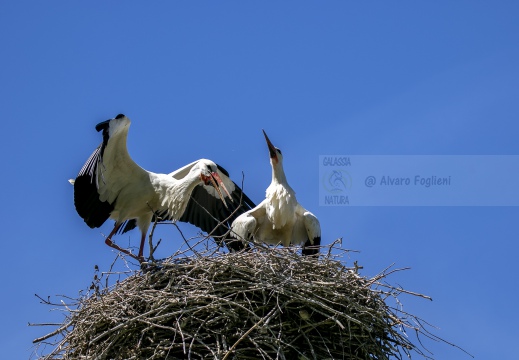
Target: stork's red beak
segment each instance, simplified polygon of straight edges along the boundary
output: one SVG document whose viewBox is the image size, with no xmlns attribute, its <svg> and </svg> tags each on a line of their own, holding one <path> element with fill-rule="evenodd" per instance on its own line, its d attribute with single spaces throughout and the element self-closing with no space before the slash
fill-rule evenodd
<svg viewBox="0 0 519 360">
<path fill-rule="evenodd" d="M 217 172 L 212 172 L 210 176 L 205 176 L 204 174 L 200 174 L 200 177 L 203 182 L 207 185 L 211 184 L 214 187 L 223 203 L 226 208 L 228 208 L 227 204 L 226 203 L 225 198 L 220 189 L 221 188 L 222 188 L 231 201 L 232 202 L 233 202 L 232 198 L 229 193 L 220 177 Z"/>
<path fill-rule="evenodd" d="M 218 185 L 218 187 L 223 189 L 225 193 L 232 203 L 233 201 L 233 200 L 225 185 L 220 177 L 217 172 L 212 172 L 212 177 L 217 180 L 216 181 Z M 225 205 L 225 201 L 222 197 L 222 199 L 224 202 Z"/>
<path fill-rule="evenodd" d="M 275 159 L 277 162 L 277 150 L 268 137 L 264 130 L 262 130 L 264 135 L 269 149 L 270 157 L 271 159 Z"/>
</svg>

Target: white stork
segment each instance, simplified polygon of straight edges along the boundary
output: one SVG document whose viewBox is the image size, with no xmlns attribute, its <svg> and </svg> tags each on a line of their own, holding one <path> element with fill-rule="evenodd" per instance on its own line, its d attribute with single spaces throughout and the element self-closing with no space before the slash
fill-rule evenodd
<svg viewBox="0 0 519 360">
<path fill-rule="evenodd" d="M 191 223 L 212 235 L 220 245 L 232 222 L 238 215 L 255 206 L 252 202 L 230 178 L 225 170 L 210 160 L 202 159 L 191 163 L 170 174 L 162 174 L 146 171 L 132 160 L 127 150 L 127 137 L 131 119 L 119 113 L 115 118 L 99 123 L 96 127 L 96 131 L 102 131 L 103 140 L 86 162 L 74 182 L 74 201 L 77 212 L 91 228 L 98 228 L 109 218 L 115 220 L 114 228 L 105 240 L 106 244 L 143 262 L 143 250 L 146 235 L 151 222 L 156 215 L 161 220 L 175 220 Z M 134 228 L 138 226 L 141 232 L 141 242 L 137 256 L 113 243 L 112 237 L 119 232 L 123 233 Z M 231 250 L 239 250 L 243 248 L 243 242 L 224 240 Z"/>
<path fill-rule="evenodd" d="M 296 200 L 295 192 L 288 184 L 283 167 L 283 157 L 281 151 L 272 144 L 264 131 L 263 131 L 269 150 L 272 169 L 272 181 L 266 192 L 266 199 L 252 209 L 240 215 L 232 224 L 231 235 L 239 239 L 249 240 L 271 244 L 281 244 L 285 246 L 303 244 L 302 255 L 318 255 L 321 236 L 320 224 L 316 216 L 302 207 Z"/>
</svg>

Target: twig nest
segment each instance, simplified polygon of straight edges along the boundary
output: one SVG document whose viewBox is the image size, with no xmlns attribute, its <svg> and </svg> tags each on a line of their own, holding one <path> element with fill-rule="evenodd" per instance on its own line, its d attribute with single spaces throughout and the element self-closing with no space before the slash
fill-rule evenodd
<svg viewBox="0 0 519 360">
<path fill-rule="evenodd" d="M 180 259 L 171 259 L 144 271 L 137 271 L 116 285 L 80 299 L 78 308 L 71 311 L 64 323 L 68 325 L 56 342 L 55 349 L 44 359 L 320 359 L 385 359 L 418 350 L 401 331 L 405 327 L 421 332 L 408 313 L 403 318 L 384 301 L 386 297 L 401 293 L 401 289 L 377 286 L 379 278 L 373 279 L 364 278 L 357 273 L 358 267 L 348 268 L 336 256 L 322 255 L 319 259 L 299 256 L 292 249 L 257 249 L 248 252 L 202 256 L 198 254 Z M 334 249 L 334 253 L 344 255 L 346 250 Z"/>
</svg>

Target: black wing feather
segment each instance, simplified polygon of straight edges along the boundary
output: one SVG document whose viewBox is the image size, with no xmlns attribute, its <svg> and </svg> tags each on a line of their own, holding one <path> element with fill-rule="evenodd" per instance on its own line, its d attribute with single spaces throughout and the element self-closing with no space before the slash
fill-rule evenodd
<svg viewBox="0 0 519 360">
<path fill-rule="evenodd" d="M 309 239 L 306 241 L 304 245 L 302 250 L 302 254 L 306 256 L 318 255 L 321 242 L 321 236 L 314 238 L 312 243 Z"/>
<path fill-rule="evenodd" d="M 230 176 L 228 172 L 222 167 L 220 165 L 216 164 L 216 165 L 218 169 L 219 170 L 226 176 L 229 178 Z"/>
<path fill-rule="evenodd" d="M 78 213 L 89 227 L 94 228 L 100 227 L 109 217 L 114 208 L 114 203 L 105 202 L 99 200 L 98 186 L 97 181 L 97 170 L 98 166 L 102 161 L 103 154 L 109 139 L 109 129 L 110 119 L 96 125 L 96 131 L 102 131 L 103 136 L 103 140 L 88 159 L 80 171 L 74 182 L 74 204 Z"/>
<path fill-rule="evenodd" d="M 198 227 L 203 231 L 211 234 L 221 247 L 224 242 L 230 250 L 238 251 L 244 248 L 243 242 L 232 239 L 224 239 L 223 236 L 227 234 L 230 228 L 232 223 L 238 216 L 256 206 L 244 192 L 235 184 L 235 190 L 230 194 L 234 202 L 227 201 L 228 208 L 226 208 L 221 200 L 208 193 L 202 185 L 198 185 L 193 191 L 185 212 L 179 220 L 190 223 Z M 218 225 L 221 221 L 222 224 Z"/>
<path fill-rule="evenodd" d="M 131 220 L 127 220 L 122 224 L 117 232 L 117 234 L 123 234 L 127 232 L 132 230 L 137 227 L 137 224 L 136 219 L 129 219 Z M 154 219 L 151 220 L 154 221 Z"/>
<path fill-rule="evenodd" d="M 77 176 L 74 183 L 74 204 L 78 213 L 89 227 L 94 228 L 100 227 L 109 217 L 114 208 L 113 204 L 106 202 L 100 201 L 96 181 L 96 168 L 101 158 L 102 144 L 91 155 Z"/>
</svg>

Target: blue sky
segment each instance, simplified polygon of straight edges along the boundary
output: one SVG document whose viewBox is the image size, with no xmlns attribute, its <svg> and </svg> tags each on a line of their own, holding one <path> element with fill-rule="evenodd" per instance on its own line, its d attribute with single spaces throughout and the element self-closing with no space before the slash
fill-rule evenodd
<svg viewBox="0 0 519 360">
<path fill-rule="evenodd" d="M 26 326 L 28 322 L 60 322 L 63 315 L 39 303 L 33 294 L 75 296 L 91 282 L 95 265 L 106 271 L 116 256 L 102 241 L 112 224 L 90 230 L 74 211 L 72 187 L 68 183 L 102 139 L 93 126 L 122 112 L 133 120 L 127 145 L 134 160 L 149 171 L 168 172 L 204 156 L 224 166 L 237 182 L 245 172 L 245 191 L 258 203 L 270 181 L 268 152 L 260 129 L 265 129 L 273 143 L 283 150 L 286 174 L 301 203 L 320 218 L 324 245 L 341 236 L 345 247 L 361 251 L 349 257 L 364 266 L 363 275 L 372 276 L 393 263 L 411 270 L 395 274 L 388 281 L 431 296 L 433 302 L 402 296 L 404 309 L 440 327 L 435 333 L 482 359 L 512 359 L 517 353 L 517 264 L 519 207 L 440 207 L 319 207 L 319 156 L 328 154 L 389 155 L 519 155 L 519 66 L 519 5 L 513 1 L 385 2 L 380 1 L 188 2 L 43 2 L 5 1 L 0 4 L 0 100 L 3 207 L 3 280 L 1 305 L 4 310 L 0 342 L 5 359 L 29 358 L 33 339 L 51 330 Z M 441 343 L 425 342 L 437 359 L 469 359 L 463 352 Z M 170 227 L 164 227 L 160 252 L 164 257 L 179 244 L 178 234 Z M 140 236 L 135 231 L 118 242 L 136 245 Z M 184 226 L 186 232 L 196 233 L 196 229 Z"/>
</svg>

